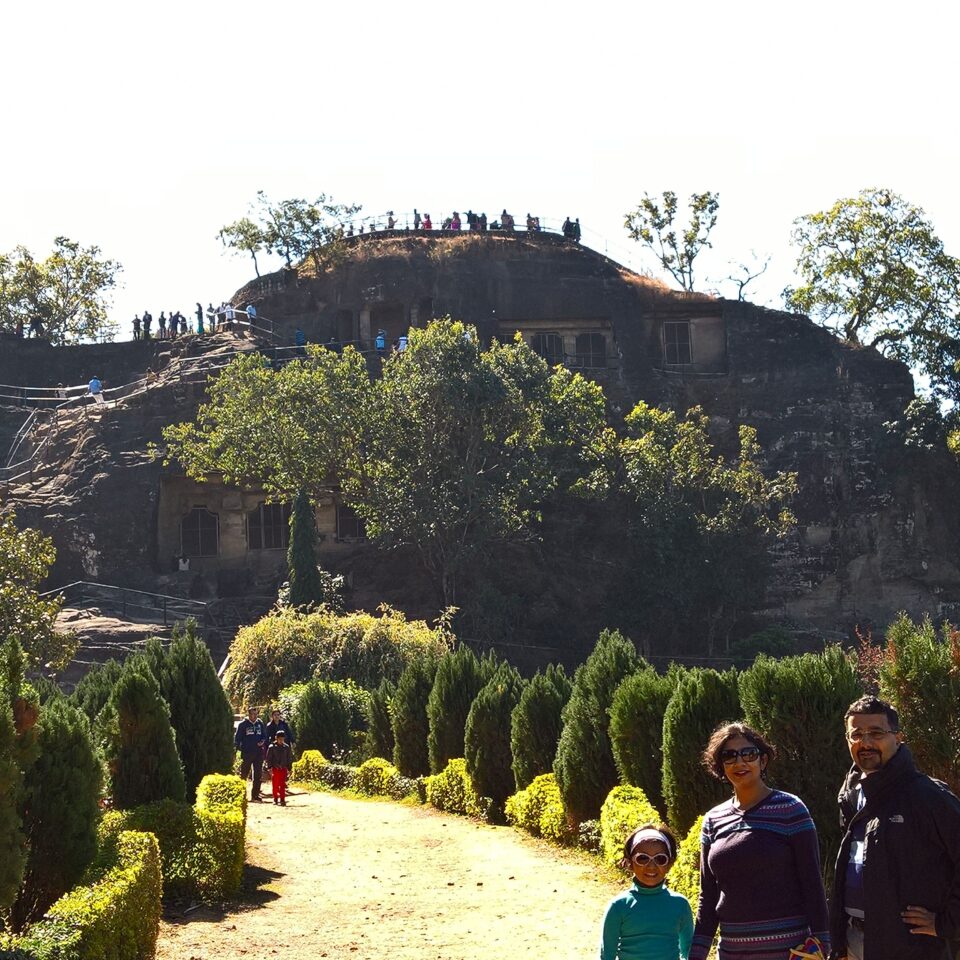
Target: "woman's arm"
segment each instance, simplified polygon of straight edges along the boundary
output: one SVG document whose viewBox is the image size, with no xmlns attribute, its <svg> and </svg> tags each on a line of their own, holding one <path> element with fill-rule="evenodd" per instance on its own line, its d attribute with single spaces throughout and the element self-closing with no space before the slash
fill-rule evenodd
<svg viewBox="0 0 960 960">
<path fill-rule="evenodd" d="M 716 910 L 720 892 L 716 879 L 710 870 L 708 862 L 709 842 L 709 819 L 705 819 L 701 836 L 700 867 L 700 890 L 697 913 L 689 956 L 690 960 L 705 960 L 711 947 L 718 925 Z"/>
<path fill-rule="evenodd" d="M 819 939 L 823 944 L 826 952 L 830 950 L 830 927 L 821 871 L 818 839 L 815 826 L 804 806 L 806 821 L 803 829 L 792 835 L 791 840 L 798 881 L 802 894 L 804 911 L 811 934 Z"/>
</svg>

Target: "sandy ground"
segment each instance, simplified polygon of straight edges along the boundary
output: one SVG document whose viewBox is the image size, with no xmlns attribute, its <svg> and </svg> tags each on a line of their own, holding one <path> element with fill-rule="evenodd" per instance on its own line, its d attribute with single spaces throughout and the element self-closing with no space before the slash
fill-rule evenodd
<svg viewBox="0 0 960 960">
<path fill-rule="evenodd" d="M 518 958 L 582 959 L 595 956 L 604 906 L 622 886 L 581 855 L 563 851 L 506 827 L 492 827 L 425 808 L 380 801 L 353 800 L 330 794 L 297 792 L 284 807 L 249 805 L 246 888 L 240 902 L 221 908 L 170 909 L 162 925 L 157 957 L 161 960 L 283 956 L 287 958 L 346 957 L 371 960 L 511 960 Z"/>
</svg>

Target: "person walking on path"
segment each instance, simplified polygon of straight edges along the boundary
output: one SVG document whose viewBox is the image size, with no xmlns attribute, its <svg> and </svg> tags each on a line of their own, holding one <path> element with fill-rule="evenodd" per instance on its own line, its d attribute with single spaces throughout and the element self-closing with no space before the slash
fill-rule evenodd
<svg viewBox="0 0 960 960">
<path fill-rule="evenodd" d="M 272 743 L 275 739 L 277 733 L 282 731 L 285 736 L 285 741 L 293 750 L 296 739 L 292 726 L 283 718 L 280 709 L 273 709 L 271 712 L 271 719 L 266 728 L 266 738 L 268 743 Z"/>
<path fill-rule="evenodd" d="M 286 806 L 286 785 L 289 772 L 292 766 L 292 749 L 285 741 L 285 733 L 283 729 L 278 729 L 274 740 L 268 748 L 266 756 L 266 767 L 271 770 L 272 784 L 272 797 L 274 804 Z"/>
<path fill-rule="evenodd" d="M 247 712 L 247 718 L 238 725 L 235 735 L 235 745 L 241 756 L 240 776 L 245 781 L 249 775 L 252 781 L 250 800 L 254 802 L 262 802 L 261 789 L 262 769 L 266 744 L 266 735 L 263 722 L 258 718 L 259 710 L 251 706 Z"/>
<path fill-rule="evenodd" d="M 853 763 L 839 793 L 840 821 L 845 833 L 838 852 L 831 908 L 832 930 L 837 957 L 853 960 L 946 960 L 953 957 L 960 934 L 960 800 L 941 782 L 921 773 L 903 740 L 897 711 L 887 702 L 867 695 L 851 704 L 845 715 L 846 738 Z"/>
<path fill-rule="evenodd" d="M 829 951 L 828 917 L 820 866 L 818 841 L 815 826 L 804 803 L 794 795 L 769 787 L 765 781 L 768 763 L 776 756 L 773 746 L 760 734 L 743 723 L 729 723 L 715 729 L 703 754 L 703 763 L 717 779 L 726 780 L 733 788 L 733 796 L 705 814 L 701 836 L 701 888 L 690 960 L 706 960 L 719 925 L 721 960 L 754 960 L 783 956 L 812 936 L 821 941 L 825 956 Z"/>
<path fill-rule="evenodd" d="M 104 404 L 103 385 L 101 378 L 95 375 L 89 382 L 88 387 L 88 394 L 92 397 L 94 404 L 99 405 Z"/>
<path fill-rule="evenodd" d="M 693 931 L 693 919 L 690 905 L 685 897 L 665 887 L 665 879 L 676 859 L 678 847 L 676 837 L 667 827 L 650 823 L 638 828 L 626 838 L 621 865 L 633 871 L 634 881 L 630 889 L 620 894 L 609 903 L 603 921 L 599 960 L 684 960 L 688 957 Z"/>
</svg>

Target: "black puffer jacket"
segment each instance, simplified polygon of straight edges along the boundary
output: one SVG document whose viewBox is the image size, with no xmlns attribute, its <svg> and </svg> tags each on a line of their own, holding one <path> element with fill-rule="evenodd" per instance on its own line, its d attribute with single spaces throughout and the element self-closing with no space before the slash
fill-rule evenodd
<svg viewBox="0 0 960 960">
<path fill-rule="evenodd" d="M 918 772 L 909 748 L 903 745 L 879 771 L 864 777 L 858 767 L 852 767 L 839 794 L 841 826 L 845 831 L 837 859 L 835 887 L 831 904 L 832 941 L 835 956 L 845 955 L 847 921 L 843 903 L 844 882 L 852 837 L 850 827 L 856 821 L 866 818 L 864 865 L 864 960 L 945 960 L 953 957 L 960 931 L 960 800 L 943 784 Z M 937 913 L 937 937 L 912 934 L 899 913 L 909 905 L 925 907 Z M 856 812 L 855 786 L 862 785 L 865 807 Z"/>
</svg>

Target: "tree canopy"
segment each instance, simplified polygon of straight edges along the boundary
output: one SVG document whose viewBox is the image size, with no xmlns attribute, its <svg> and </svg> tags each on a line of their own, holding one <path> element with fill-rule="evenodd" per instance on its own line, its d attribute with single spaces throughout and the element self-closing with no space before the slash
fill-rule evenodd
<svg viewBox="0 0 960 960">
<path fill-rule="evenodd" d="M 872 188 L 835 202 L 829 209 L 803 216 L 794 221 L 793 241 L 799 251 L 796 268 L 802 283 L 783 292 L 788 307 L 806 313 L 850 342 L 870 346 L 899 359 L 929 377 L 933 392 L 956 399 L 955 363 L 960 357 L 960 261 L 948 254 L 923 210 L 887 189 Z"/>
<path fill-rule="evenodd" d="M 626 214 L 624 225 L 631 239 L 640 242 L 653 252 L 661 266 L 673 277 L 683 290 L 694 291 L 694 261 L 703 248 L 712 246 L 709 236 L 717 220 L 719 205 L 719 194 L 708 192 L 692 194 L 689 201 L 690 222 L 679 235 L 674 224 L 678 208 L 677 194 L 672 191 L 664 191 L 661 200 L 646 194 L 636 209 Z"/>
<path fill-rule="evenodd" d="M 19 324 L 28 329 L 32 321 L 38 320 L 42 323 L 45 336 L 53 343 L 60 344 L 92 339 L 111 340 L 116 332 L 116 324 L 108 318 L 109 297 L 122 267 L 118 262 L 101 256 L 100 248 L 96 246 L 85 247 L 65 237 L 58 237 L 54 242 L 54 250 L 44 259 L 38 259 L 24 246 L 18 246 L 9 254 L 0 254 L 0 329 L 15 330 Z"/>
</svg>

